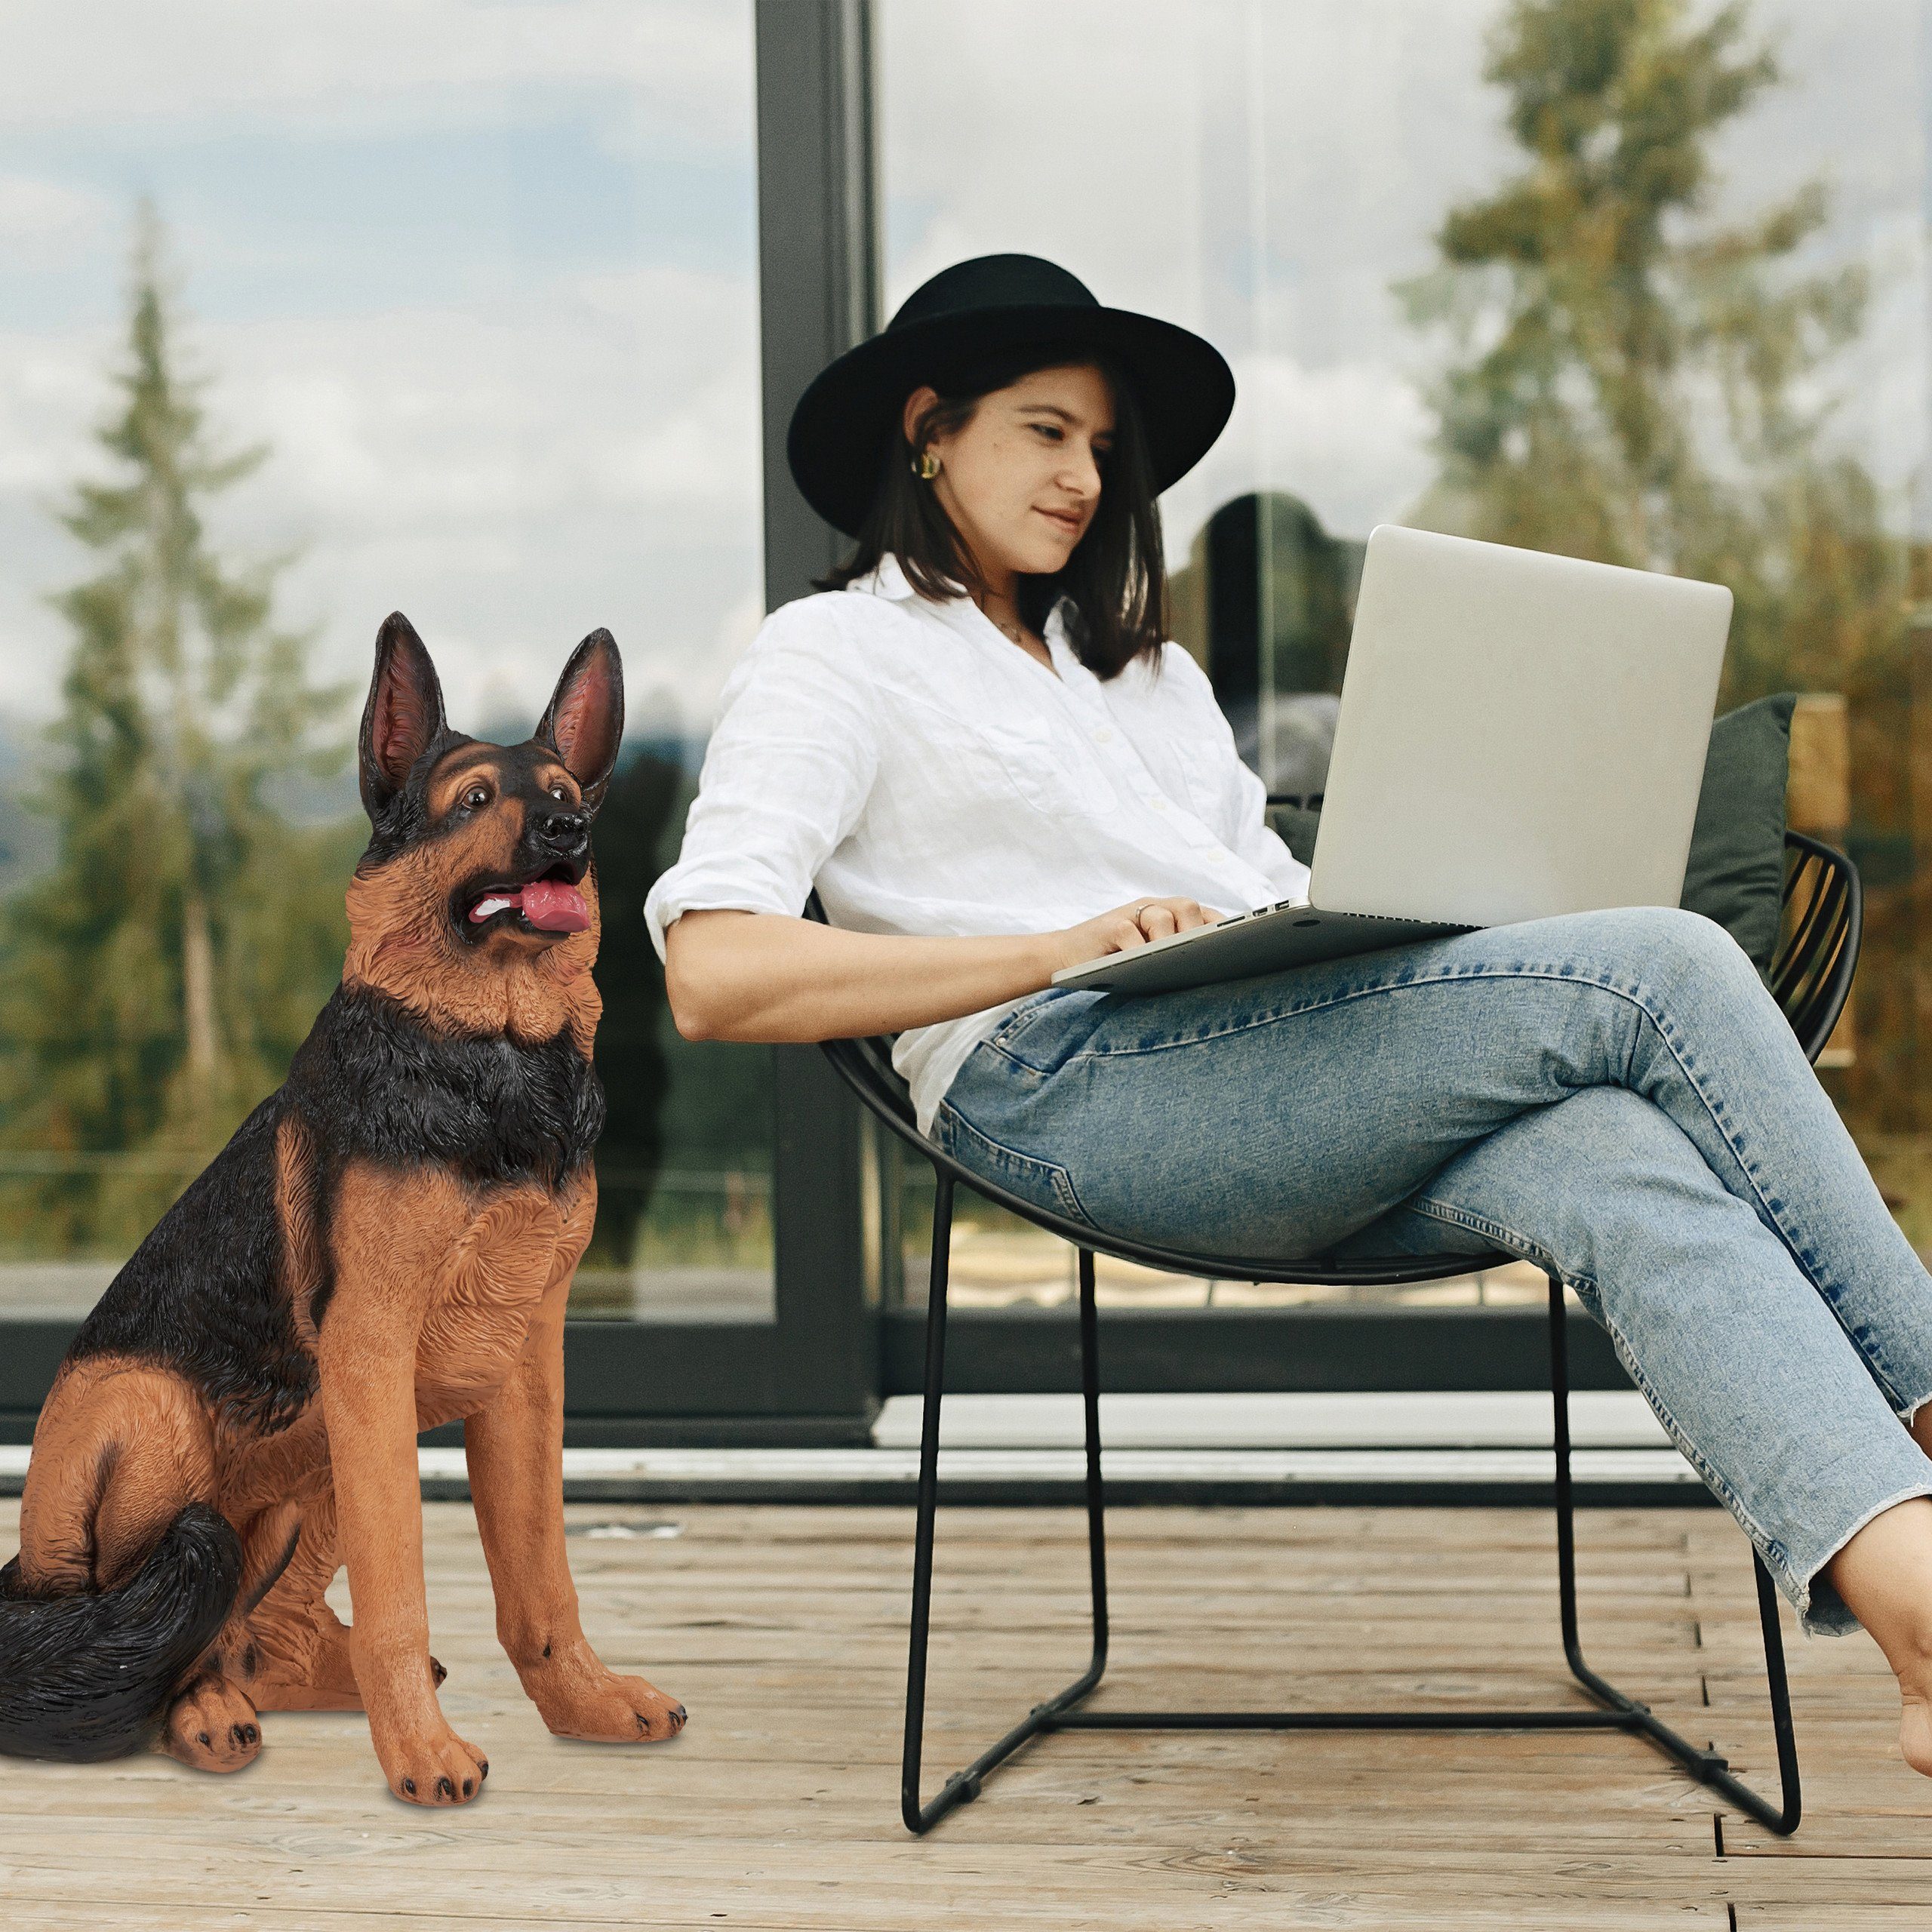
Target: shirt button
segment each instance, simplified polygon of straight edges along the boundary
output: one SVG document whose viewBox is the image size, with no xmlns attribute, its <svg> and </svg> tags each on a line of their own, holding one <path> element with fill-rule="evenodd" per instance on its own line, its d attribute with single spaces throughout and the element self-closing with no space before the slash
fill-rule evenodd
<svg viewBox="0 0 1932 1932">
<path fill-rule="evenodd" d="M 1093 735 L 1097 743 L 1111 743 L 1115 734 L 1109 728 L 1103 727 L 1096 730 Z"/>
<path fill-rule="evenodd" d="M 1152 798 L 1149 801 L 1153 809 L 1157 811 L 1164 811 L 1167 808 L 1168 802 L 1164 797 L 1157 796 Z"/>
</svg>

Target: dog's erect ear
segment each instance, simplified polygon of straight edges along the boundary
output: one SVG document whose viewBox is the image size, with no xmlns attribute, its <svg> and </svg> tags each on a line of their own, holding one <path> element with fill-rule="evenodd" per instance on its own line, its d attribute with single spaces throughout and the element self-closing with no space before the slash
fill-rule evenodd
<svg viewBox="0 0 1932 1932">
<path fill-rule="evenodd" d="M 594 810 L 601 802 L 617 758 L 623 727 L 623 694 L 621 660 L 614 641 L 608 630 L 598 629 L 586 637 L 574 653 L 561 676 L 549 705 L 534 735 L 535 740 L 553 749 L 581 789 L 585 804 Z"/>
<path fill-rule="evenodd" d="M 408 620 L 398 611 L 383 621 L 377 642 L 375 666 L 361 725 L 358 777 L 362 801 L 372 820 L 377 819 L 403 787 L 414 765 L 445 728 L 440 683 L 428 652 Z"/>
</svg>

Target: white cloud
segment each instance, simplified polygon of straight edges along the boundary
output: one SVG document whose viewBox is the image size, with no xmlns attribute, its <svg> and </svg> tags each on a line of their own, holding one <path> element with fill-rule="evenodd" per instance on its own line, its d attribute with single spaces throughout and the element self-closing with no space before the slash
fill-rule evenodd
<svg viewBox="0 0 1932 1932">
<path fill-rule="evenodd" d="M 107 401 L 105 376 L 112 340 L 105 331 L 53 336 L 0 335 L 0 497 L 30 501 L 51 494 L 69 480 L 88 427 Z"/>
<path fill-rule="evenodd" d="M 1303 499 L 1330 532 L 1361 538 L 1377 521 L 1398 518 L 1427 485 L 1434 466 L 1426 445 L 1434 420 L 1414 387 L 1393 367 L 1369 358 L 1310 368 L 1279 354 L 1235 358 L 1238 402 L 1229 428 L 1199 471 L 1172 493 L 1165 506 L 1171 547 L 1178 558 L 1195 530 L 1217 504 L 1247 489 L 1287 491 Z"/>
<path fill-rule="evenodd" d="M 319 623 L 318 672 L 361 678 L 378 621 L 392 607 L 408 609 L 438 654 L 459 718 L 489 690 L 540 706 L 564 651 L 600 623 L 616 632 L 638 685 L 666 685 L 688 716 L 704 717 L 759 598 L 759 457 L 755 314 L 749 281 L 663 268 L 574 285 L 552 283 L 522 312 L 401 309 L 374 315 L 234 323 L 192 330 L 186 346 L 218 377 L 208 398 L 213 423 L 232 442 L 266 441 L 272 458 L 216 512 L 216 536 L 238 552 L 301 549 L 287 583 L 288 614 Z M 8 702 L 43 711 L 51 703 L 61 632 L 38 593 L 75 575 L 82 560 L 44 512 L 58 493 L 105 463 L 88 432 L 108 408 L 106 339 L 65 335 L 0 337 L 0 531 L 14 534 L 0 606 L 0 637 L 30 648 L 9 654 Z"/>
<path fill-rule="evenodd" d="M 500 115 L 505 96 L 592 85 L 627 91 L 635 106 L 629 122 L 708 144 L 741 143 L 749 122 L 751 45 L 749 0 L 168 0 L 11 1 L 0 76 L 0 123 L 17 131 L 57 126 L 204 122 L 220 115 L 271 118 L 281 128 L 319 122 L 424 126 Z"/>
<path fill-rule="evenodd" d="M 532 505 L 592 500 L 701 521 L 741 510 L 757 488 L 757 380 L 753 290 L 745 280 L 663 268 L 595 284 L 593 301 L 568 283 L 552 282 L 527 307 L 503 312 L 409 309 L 347 317 L 232 324 L 199 331 L 208 359 L 221 369 L 229 409 L 270 436 L 300 478 L 304 506 L 318 524 L 389 528 L 417 521 L 456 526 Z"/>
<path fill-rule="evenodd" d="M 48 266 L 68 257 L 109 220 L 113 212 L 100 195 L 66 183 L 17 174 L 0 174 L 0 242 L 14 267 Z"/>
</svg>

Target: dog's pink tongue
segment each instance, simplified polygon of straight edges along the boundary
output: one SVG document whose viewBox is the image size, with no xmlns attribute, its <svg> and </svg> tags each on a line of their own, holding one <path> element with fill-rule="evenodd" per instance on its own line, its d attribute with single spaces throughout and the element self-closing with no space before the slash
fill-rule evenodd
<svg viewBox="0 0 1932 1932">
<path fill-rule="evenodd" d="M 531 924 L 541 930 L 562 932 L 586 931 L 591 923 L 583 897 L 577 887 L 562 881 L 538 880 L 524 886 L 521 894 L 522 912 Z"/>
</svg>

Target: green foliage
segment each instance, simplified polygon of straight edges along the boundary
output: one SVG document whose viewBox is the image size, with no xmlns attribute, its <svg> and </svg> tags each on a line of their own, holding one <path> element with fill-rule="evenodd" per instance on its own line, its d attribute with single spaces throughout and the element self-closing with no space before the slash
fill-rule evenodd
<svg viewBox="0 0 1932 1932">
<path fill-rule="evenodd" d="M 1507 126 L 1529 163 L 1494 194 L 1452 209 L 1438 232 L 1438 266 L 1398 288 L 1414 321 L 1447 334 L 1454 357 L 1432 389 L 1441 473 L 1415 520 L 1466 534 L 1727 582 L 1737 596 L 1724 701 L 1737 702 L 1781 688 L 1838 689 L 1887 660 L 1898 647 L 1906 557 L 1872 478 L 1855 459 L 1829 447 L 1830 361 L 1861 330 L 1868 290 L 1857 267 L 1820 273 L 1799 264 L 1828 212 L 1821 182 L 1728 226 L 1709 220 L 1714 141 L 1779 78 L 1772 54 L 1746 43 L 1747 8 L 1737 0 L 1696 25 L 1684 0 L 1512 0 L 1491 35 L 1486 75 L 1506 94 Z"/>
<path fill-rule="evenodd" d="M 347 749 L 339 723 L 346 688 L 318 688 L 307 681 L 305 638 L 277 624 L 272 607 L 281 560 L 237 567 L 217 558 L 203 525 L 208 504 L 258 468 L 265 451 L 222 451 L 210 436 L 198 385 L 178 369 L 153 218 L 144 211 L 138 232 L 125 358 L 115 377 L 118 407 L 98 436 L 115 473 L 78 485 L 62 520 L 99 560 L 95 573 L 53 598 L 73 638 L 45 774 L 32 801 L 51 821 L 58 846 L 54 863 L 10 897 L 0 949 L 0 1143 L 67 1170 L 14 1179 L 0 1189 L 0 1238 L 40 1253 L 125 1251 L 257 1100 L 276 1084 L 338 971 L 345 936 L 341 881 L 361 841 L 355 826 L 300 827 L 272 809 L 266 795 L 297 773 L 325 777 L 340 768 Z"/>
</svg>

